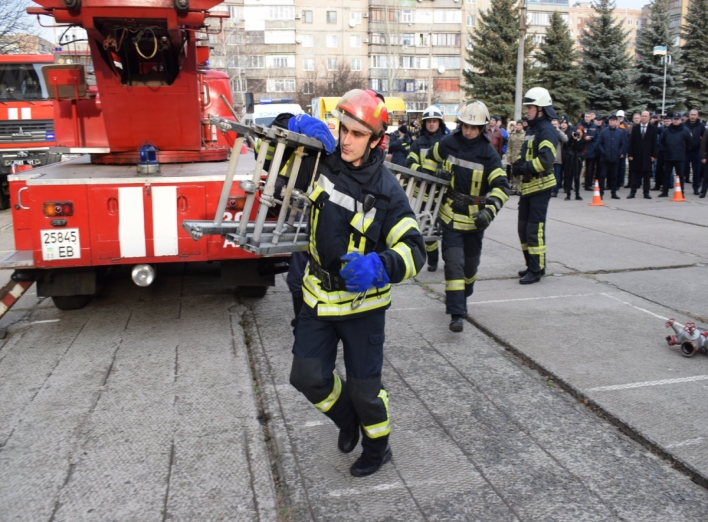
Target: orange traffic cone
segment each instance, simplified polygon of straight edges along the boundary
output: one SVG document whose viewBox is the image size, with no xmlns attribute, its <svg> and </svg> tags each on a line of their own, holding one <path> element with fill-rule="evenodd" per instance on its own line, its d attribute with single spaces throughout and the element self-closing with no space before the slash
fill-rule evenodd
<svg viewBox="0 0 708 522">
<path fill-rule="evenodd" d="M 687 201 L 683 195 L 679 176 L 675 176 L 675 186 L 673 198 L 670 200 L 673 202 L 685 202 Z"/>
<path fill-rule="evenodd" d="M 241 154 L 248 154 L 248 149 L 245 143 L 243 143 L 241 149 Z"/>
<path fill-rule="evenodd" d="M 605 206 L 603 202 L 600 194 L 599 181 L 596 179 L 594 183 L 593 195 L 593 199 L 589 206 Z"/>
</svg>

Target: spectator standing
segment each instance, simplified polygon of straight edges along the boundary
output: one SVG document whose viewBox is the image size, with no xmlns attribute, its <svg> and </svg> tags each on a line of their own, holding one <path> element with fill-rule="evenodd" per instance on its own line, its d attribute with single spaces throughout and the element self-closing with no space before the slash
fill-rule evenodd
<svg viewBox="0 0 708 522">
<path fill-rule="evenodd" d="M 405 166 L 408 154 L 409 154 L 412 140 L 409 135 L 408 128 L 406 125 L 401 125 L 398 130 L 399 138 L 391 141 L 389 147 L 389 151 L 392 155 L 391 162 L 397 165 Z"/>
<path fill-rule="evenodd" d="M 618 188 L 630 188 L 631 184 L 631 174 L 626 176 L 627 168 L 627 158 L 620 162 L 620 163 Z M 641 119 L 640 113 L 633 113 L 632 122 L 625 122 L 624 124 L 620 124 L 619 127 L 625 129 L 628 135 L 628 140 L 630 138 L 633 126 L 638 125 Z M 630 163 L 629 167 L 630 173 L 632 168 Z M 626 185 L 625 182 L 625 177 L 626 179 Z"/>
<path fill-rule="evenodd" d="M 692 109 L 689 113 L 688 119 L 684 124 L 691 134 L 691 143 L 687 149 L 686 160 L 684 167 L 684 179 L 688 184 L 691 180 L 689 169 L 693 171 L 693 179 L 692 184 L 694 195 L 698 195 L 702 180 L 702 172 L 700 158 L 700 146 L 701 140 L 705 132 L 705 124 L 698 118 L 699 114 L 696 109 Z"/>
<path fill-rule="evenodd" d="M 507 168 L 508 176 L 511 180 L 512 195 L 520 195 L 519 189 L 521 177 L 517 175 L 515 177 L 510 166 L 519 158 L 521 149 L 525 139 L 526 132 L 521 122 L 518 122 L 509 137 L 507 157 L 508 164 Z"/>
<path fill-rule="evenodd" d="M 523 116 L 521 121 L 524 131 L 526 131 L 527 130 L 529 126 L 528 122 L 528 118 L 527 116 Z"/>
<path fill-rule="evenodd" d="M 582 154 L 586 145 L 583 125 L 579 125 L 575 130 L 567 129 L 572 134 L 564 147 L 563 167 L 564 187 L 566 195 L 566 201 L 571 199 L 571 193 L 574 184 L 575 190 L 575 200 L 583 200 L 579 193 L 580 187 L 580 176 L 582 168 Z"/>
<path fill-rule="evenodd" d="M 633 199 L 639 187 L 642 184 L 644 199 L 651 199 L 650 193 L 649 195 L 652 167 L 653 163 L 657 155 L 658 146 L 657 141 L 657 133 L 656 129 L 650 122 L 650 113 L 647 111 L 642 111 L 640 118 L 640 123 L 633 126 L 630 137 L 629 143 L 628 156 L 630 168 L 630 181 L 631 191 L 627 199 Z"/>
<path fill-rule="evenodd" d="M 657 136 L 658 150 L 655 171 L 655 186 L 651 189 L 654 191 L 660 191 L 662 190 L 664 175 L 664 153 L 663 146 L 661 142 L 661 135 L 671 124 L 671 117 L 668 115 L 661 115 L 660 123 L 657 127 Z M 667 190 L 671 188 L 667 186 Z"/>
<path fill-rule="evenodd" d="M 673 186 L 671 177 L 674 170 L 677 176 L 679 177 L 683 192 L 684 187 L 683 170 L 683 165 L 686 159 L 686 153 L 691 143 L 691 134 L 682 121 L 681 114 L 677 112 L 673 114 L 671 125 L 665 128 L 661 135 L 660 143 L 664 152 L 664 178 L 662 186 L 662 191 L 658 197 L 668 197 L 668 190 Z"/>
<path fill-rule="evenodd" d="M 556 186 L 552 189 L 551 197 L 557 197 L 559 191 L 563 180 L 562 174 L 563 168 L 563 146 L 568 140 L 568 136 L 560 127 L 558 119 L 552 118 L 551 122 L 558 135 L 558 143 L 554 163 L 554 173 L 556 180 Z"/>
<path fill-rule="evenodd" d="M 487 132 L 489 140 L 493 147 L 497 152 L 501 160 L 503 154 L 503 150 L 504 140 L 501 131 L 497 126 L 493 117 L 487 127 Z"/>
<path fill-rule="evenodd" d="M 601 132 L 597 142 L 597 149 L 596 154 L 599 158 L 600 162 L 600 174 L 599 179 L 601 198 L 604 194 L 605 182 L 611 193 L 612 199 L 620 199 L 617 194 L 618 186 L 618 172 L 620 162 L 624 159 L 627 150 L 628 140 L 626 131 L 618 128 L 618 121 L 615 115 L 609 117 L 609 127 L 605 129 Z"/>
<path fill-rule="evenodd" d="M 585 116 L 583 126 L 585 130 L 584 137 L 586 144 L 585 151 L 582 156 L 585 161 L 585 179 L 584 186 L 585 190 L 590 191 L 592 190 L 592 184 L 596 176 L 596 167 L 595 148 L 598 129 L 594 121 L 596 115 L 593 111 L 589 111 Z"/>
<path fill-rule="evenodd" d="M 708 145 L 707 147 L 708 139 L 708 126 L 707 126 L 702 139 L 700 149 L 700 154 L 703 172 L 703 179 L 699 198 L 705 198 L 708 191 Z"/>
</svg>

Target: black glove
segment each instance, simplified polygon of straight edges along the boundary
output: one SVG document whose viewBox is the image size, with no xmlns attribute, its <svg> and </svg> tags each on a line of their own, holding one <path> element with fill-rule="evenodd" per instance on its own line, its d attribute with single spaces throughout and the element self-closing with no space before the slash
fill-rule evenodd
<svg viewBox="0 0 708 522">
<path fill-rule="evenodd" d="M 495 217 L 494 213 L 489 207 L 485 207 L 477 213 L 473 214 L 473 219 L 477 230 L 483 230 L 487 228 Z"/>
<path fill-rule="evenodd" d="M 522 176 L 524 172 L 524 168 L 523 168 L 525 163 L 523 159 L 519 158 L 512 165 L 512 175 L 516 177 Z"/>
</svg>

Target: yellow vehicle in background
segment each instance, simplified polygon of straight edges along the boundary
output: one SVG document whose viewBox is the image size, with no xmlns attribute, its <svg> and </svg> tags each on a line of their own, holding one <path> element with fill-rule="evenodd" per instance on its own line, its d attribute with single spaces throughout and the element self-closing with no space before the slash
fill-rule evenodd
<svg viewBox="0 0 708 522">
<path fill-rule="evenodd" d="M 312 116 L 326 123 L 334 136 L 338 136 L 339 121 L 330 114 L 336 107 L 341 97 L 320 97 L 318 98 L 313 98 L 311 108 L 312 112 Z M 399 97 L 386 97 L 385 105 L 388 111 L 389 119 L 388 124 L 391 125 L 406 115 L 406 108 L 405 101 Z"/>
</svg>

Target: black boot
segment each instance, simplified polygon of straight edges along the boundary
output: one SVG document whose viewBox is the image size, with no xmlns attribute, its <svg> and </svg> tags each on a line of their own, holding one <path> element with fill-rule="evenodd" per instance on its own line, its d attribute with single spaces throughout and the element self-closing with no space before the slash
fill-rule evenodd
<svg viewBox="0 0 708 522">
<path fill-rule="evenodd" d="M 617 192 L 612 192 L 611 199 L 620 199 L 620 197 L 615 193 Z"/>
<path fill-rule="evenodd" d="M 302 291 L 297 292 L 291 292 L 294 314 L 294 319 L 292 319 L 291 324 L 293 328 L 295 327 L 303 305 L 304 300 L 303 299 L 303 295 Z"/>
<path fill-rule="evenodd" d="M 644 195 L 644 199 L 652 199 L 652 196 L 648 193 L 650 192 L 645 192 Z"/>
<path fill-rule="evenodd" d="M 363 453 L 350 468 L 351 475 L 358 477 L 362 477 L 370 475 L 378 471 L 383 465 L 391 460 L 392 454 L 388 441 L 389 435 L 375 439 L 371 439 L 363 433 L 362 445 L 364 449 Z"/>
<path fill-rule="evenodd" d="M 535 272 L 529 270 L 519 281 L 522 285 L 532 284 L 540 281 L 543 271 Z"/>
<path fill-rule="evenodd" d="M 571 196 L 570 193 L 567 193 L 565 199 L 565 201 L 567 201 L 571 200 Z"/>
<path fill-rule="evenodd" d="M 453 314 L 451 317 L 451 321 L 449 327 L 452 332 L 458 333 L 463 331 L 464 322 L 463 317 L 465 316 Z"/>
<path fill-rule="evenodd" d="M 359 436 L 360 424 L 358 418 L 350 425 L 346 428 L 340 430 L 338 438 L 338 448 L 343 453 L 350 453 L 355 449 L 359 441 Z"/>
<path fill-rule="evenodd" d="M 662 191 L 658 196 L 659 198 L 668 197 L 668 191 Z"/>
<path fill-rule="evenodd" d="M 633 189 L 627 197 L 627 199 L 631 199 L 635 198 L 636 194 L 636 191 L 634 190 Z"/>
<path fill-rule="evenodd" d="M 439 253 L 439 248 L 436 249 L 427 253 L 427 262 L 428 266 L 427 270 L 430 272 L 434 272 L 438 269 Z"/>
<path fill-rule="evenodd" d="M 530 271 L 530 269 L 529 268 L 525 268 L 527 269 L 518 272 L 519 277 L 523 277 L 527 275 Z M 542 276 L 545 275 L 545 269 L 543 269 L 539 272 Z"/>
<path fill-rule="evenodd" d="M 579 200 L 582 201 L 583 199 L 578 192 L 577 194 L 576 192 L 575 199 L 575 200 Z"/>
</svg>

